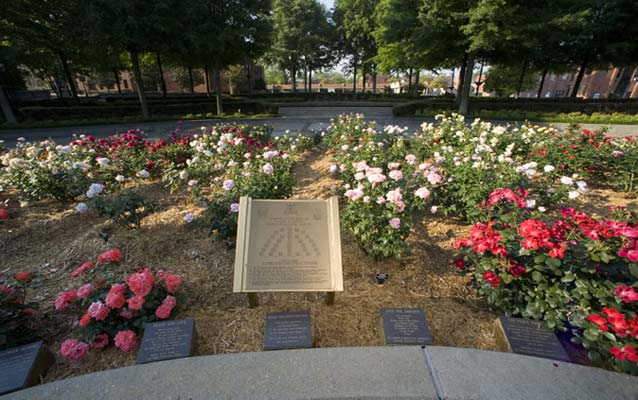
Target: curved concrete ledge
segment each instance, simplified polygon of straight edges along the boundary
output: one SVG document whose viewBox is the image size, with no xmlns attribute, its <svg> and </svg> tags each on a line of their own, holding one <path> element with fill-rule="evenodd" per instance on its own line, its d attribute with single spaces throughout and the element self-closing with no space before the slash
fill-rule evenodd
<svg viewBox="0 0 638 400">
<path fill-rule="evenodd" d="M 593 368 L 518 355 L 468 349 L 429 346 L 424 349 L 417 347 L 379 347 L 329 348 L 205 356 L 161 362 L 105 371 L 38 386 L 1 397 L 2 400 L 25 399 L 35 400 L 102 399 L 376 399 L 571 399 L 585 400 L 612 399 L 638 399 L 638 378 Z"/>
</svg>

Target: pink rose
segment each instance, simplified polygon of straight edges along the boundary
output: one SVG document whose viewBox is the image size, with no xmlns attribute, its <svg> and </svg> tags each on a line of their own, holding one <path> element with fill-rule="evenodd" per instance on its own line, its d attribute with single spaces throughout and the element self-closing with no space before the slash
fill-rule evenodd
<svg viewBox="0 0 638 400">
<path fill-rule="evenodd" d="M 176 274 L 166 274 L 164 278 L 165 283 L 167 288 L 167 291 L 171 294 L 176 292 L 183 282 L 183 280 L 181 276 Z"/>
<path fill-rule="evenodd" d="M 85 284 L 78 288 L 76 295 L 80 298 L 85 299 L 89 297 L 92 291 L 92 285 L 90 284 Z"/>
<path fill-rule="evenodd" d="M 422 199 L 425 199 L 430 196 L 430 191 L 425 187 L 420 187 L 415 193 L 416 196 Z"/>
<path fill-rule="evenodd" d="M 130 352 L 134 350 L 137 345 L 136 335 L 133 331 L 129 330 L 124 330 L 126 331 L 121 331 L 116 334 L 114 340 L 115 346 L 122 350 L 124 352 Z"/>
<path fill-rule="evenodd" d="M 171 310 L 171 308 L 163 304 L 156 309 L 155 314 L 156 315 L 158 319 L 166 319 L 170 316 Z"/>
<path fill-rule="evenodd" d="M 90 346 L 86 343 L 77 341 L 76 339 L 67 339 L 61 344 L 60 351 L 61 355 L 69 360 L 73 361 L 77 361 L 83 358 L 87 353 Z"/>
<path fill-rule="evenodd" d="M 392 218 L 389 222 L 390 226 L 394 229 L 398 229 L 399 228 L 401 224 L 401 220 L 400 219 L 395 217 L 396 218 Z"/>
<path fill-rule="evenodd" d="M 55 306 L 56 310 L 61 311 L 65 309 L 68 305 L 70 303 L 76 300 L 77 299 L 77 295 L 75 291 L 73 290 L 69 290 L 69 291 L 62 293 L 55 301 Z"/>
<path fill-rule="evenodd" d="M 140 310 L 143 306 L 145 302 L 145 301 L 144 297 L 140 296 L 135 296 L 133 297 L 128 299 L 128 305 L 131 310 Z"/>
<path fill-rule="evenodd" d="M 108 334 L 104 333 L 96 335 L 93 343 L 92 344 L 92 348 L 96 349 L 100 349 L 106 347 L 109 343 L 109 339 Z"/>
</svg>

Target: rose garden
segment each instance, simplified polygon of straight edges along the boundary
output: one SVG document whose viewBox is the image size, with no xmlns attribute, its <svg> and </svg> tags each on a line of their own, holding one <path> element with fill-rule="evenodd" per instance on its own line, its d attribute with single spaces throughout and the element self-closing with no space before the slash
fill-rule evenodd
<svg viewBox="0 0 638 400">
<path fill-rule="evenodd" d="M 270 311 L 308 309 L 315 325 L 315 347 L 365 346 L 382 344 L 378 324 L 380 307 L 416 307 L 424 309 L 435 345 L 497 350 L 492 324 L 499 314 L 539 321 L 584 349 L 592 366 L 638 375 L 638 216 L 635 199 L 638 182 L 638 140 L 606 132 L 527 126 L 516 128 L 496 126 L 477 120 L 467 125 L 462 117 L 453 113 L 410 133 L 397 126 L 376 126 L 359 115 L 341 115 L 326 129 L 313 135 L 275 136 L 267 126 L 209 126 L 191 132 L 176 128 L 167 140 L 150 140 L 140 130 L 101 139 L 82 134 L 69 143 L 19 142 L 15 148 L 2 148 L 0 178 L 0 248 L 2 255 L 0 282 L 0 347 L 8 348 L 42 339 L 56 356 L 45 382 L 132 364 L 148 323 L 171 319 L 193 318 L 198 330 L 195 355 L 258 351 L 262 347 L 264 315 Z M 240 196 L 258 199 L 317 199 L 339 196 L 344 289 L 331 307 L 320 302 L 318 293 L 270 293 L 262 295 L 259 307 L 250 308 L 243 296 L 231 292 Z M 374 281 L 376 273 L 385 273 L 385 282 Z"/>
</svg>

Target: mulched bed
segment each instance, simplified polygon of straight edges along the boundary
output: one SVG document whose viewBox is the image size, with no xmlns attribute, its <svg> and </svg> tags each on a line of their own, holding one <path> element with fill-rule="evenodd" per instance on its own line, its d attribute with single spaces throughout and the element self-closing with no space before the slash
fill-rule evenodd
<svg viewBox="0 0 638 400">
<path fill-rule="evenodd" d="M 190 202 L 186 195 L 171 195 L 160 181 L 146 185 L 142 192 L 157 204 L 155 212 L 143 219 L 140 230 L 128 230 L 115 226 L 94 214 L 78 215 L 69 204 L 41 202 L 20 209 L 14 197 L 10 199 L 12 217 L 0 225 L 0 272 L 9 274 L 24 271 L 36 273 L 38 286 L 27 295 L 42 303 L 37 317 L 46 329 L 44 337 L 53 352 L 57 352 L 61 342 L 71 334 L 73 323 L 67 315 L 53 311 L 53 302 L 59 293 L 78 284 L 69 280 L 69 274 L 84 261 L 93 260 L 105 247 L 98 231 L 109 230 L 111 246 L 122 249 L 124 266 L 130 271 L 147 266 L 183 275 L 185 282 L 175 318 L 191 317 L 195 319 L 197 332 L 196 355 L 261 351 L 266 312 L 310 309 L 316 347 L 359 346 L 382 345 L 380 307 L 420 307 L 425 310 L 436 345 L 497 350 L 492 325 L 498 313 L 491 311 L 483 299 L 477 297 L 467 278 L 459 275 L 451 263 L 454 238 L 467 234 L 470 227 L 461 221 L 440 216 L 429 216 L 419 223 L 409 241 L 409 252 L 400 260 L 372 261 L 346 232 L 342 232 L 344 292 L 337 294 L 335 306 L 325 306 L 323 293 L 284 293 L 260 294 L 260 308 L 250 309 L 245 296 L 232 293 L 234 252 L 226 243 L 209 236 L 207 228 L 197 221 L 186 225 L 181 218 L 188 212 L 199 214 L 201 210 Z M 297 163 L 297 185 L 293 198 L 326 198 L 333 194 L 332 186 L 339 183 L 327 172 L 333 159 L 321 148 L 307 153 Z M 69 363 L 56 354 L 56 361 L 46 377 L 46 382 L 101 370 L 133 365 L 136 357 L 111 347 L 101 351 L 93 351 L 80 363 Z M 603 187 L 592 190 L 584 210 L 603 215 L 607 206 L 632 204 L 623 195 Z M 384 286 L 376 285 L 375 272 L 388 272 L 389 279 Z"/>
</svg>

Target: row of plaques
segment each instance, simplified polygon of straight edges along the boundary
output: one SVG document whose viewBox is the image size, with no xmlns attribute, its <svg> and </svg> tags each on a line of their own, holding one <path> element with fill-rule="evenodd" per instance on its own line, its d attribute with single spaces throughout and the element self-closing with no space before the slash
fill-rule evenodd
<svg viewBox="0 0 638 400">
<path fill-rule="evenodd" d="M 583 347 L 572 342 L 569 336 L 564 334 L 557 335 L 547 329 L 541 322 L 517 318 L 501 317 L 495 321 L 495 336 L 499 348 L 503 351 L 587 365 L 589 360 Z M 195 327 L 193 318 L 150 323 L 146 325 L 142 342 L 138 351 L 136 360 L 138 364 L 193 356 L 194 349 Z M 9 392 L 37 384 L 53 362 L 53 357 L 42 341 L 16 347 L 0 352 L 0 395 Z M 268 313 L 266 317 L 263 349 L 269 350 L 309 348 L 314 346 L 311 324 L 310 311 L 291 311 L 293 312 Z M 432 345 L 432 337 L 424 311 L 419 308 L 381 308 L 381 321 L 384 345 Z"/>
</svg>

